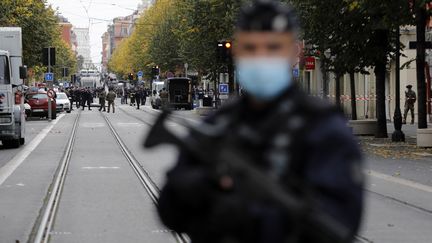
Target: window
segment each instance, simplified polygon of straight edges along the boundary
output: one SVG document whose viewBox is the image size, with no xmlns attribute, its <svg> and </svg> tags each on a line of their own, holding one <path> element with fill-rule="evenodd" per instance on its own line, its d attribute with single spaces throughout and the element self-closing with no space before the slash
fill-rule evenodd
<svg viewBox="0 0 432 243">
<path fill-rule="evenodd" d="M 10 84 L 9 66 L 7 57 L 5 56 L 0 56 L 0 84 Z"/>
<path fill-rule="evenodd" d="M 121 36 L 127 36 L 128 29 L 126 28 L 128 27 L 122 27 L 121 30 Z"/>
<path fill-rule="evenodd" d="M 57 99 L 68 99 L 67 95 L 64 93 L 58 93 L 57 95 Z"/>
<path fill-rule="evenodd" d="M 34 94 L 29 94 L 27 97 L 27 99 L 48 99 L 47 94 L 43 93 L 36 93 Z"/>
</svg>

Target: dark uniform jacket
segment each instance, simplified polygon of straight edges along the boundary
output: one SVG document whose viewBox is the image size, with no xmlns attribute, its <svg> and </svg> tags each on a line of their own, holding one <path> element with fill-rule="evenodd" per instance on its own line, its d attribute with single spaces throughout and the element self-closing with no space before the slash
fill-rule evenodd
<svg viewBox="0 0 432 243">
<path fill-rule="evenodd" d="M 359 148 L 346 124 L 344 116 L 323 101 L 311 99 L 296 88 L 292 88 L 285 96 L 264 109 L 250 109 L 248 98 L 244 97 L 224 107 L 206 121 L 207 124 L 218 126 L 229 141 L 238 141 L 234 144 L 226 143 L 226 146 L 234 146 L 240 152 L 245 151 L 250 164 L 273 177 L 277 177 L 280 185 L 289 193 L 305 200 L 346 226 L 353 236 L 359 227 L 363 205 L 361 159 Z M 294 219 L 286 212 L 267 198 L 255 200 L 245 197 L 245 190 L 254 192 L 254 188 L 241 187 L 243 178 L 241 173 L 233 175 L 234 185 L 231 191 L 221 190 L 213 170 L 183 150 L 178 163 L 168 174 L 167 183 L 161 193 L 158 209 L 162 221 L 173 230 L 187 233 L 194 243 L 216 243 L 227 242 L 250 243 L 270 243 L 287 242 L 318 243 L 323 242 L 313 236 L 317 229 L 306 226 L 303 229 L 301 219 Z M 298 236 L 300 241 L 287 241 L 294 236 Z"/>
<path fill-rule="evenodd" d="M 417 99 L 416 93 L 412 90 L 408 90 L 410 91 L 405 92 L 406 100 L 405 106 L 413 106 L 415 103 Z"/>
</svg>

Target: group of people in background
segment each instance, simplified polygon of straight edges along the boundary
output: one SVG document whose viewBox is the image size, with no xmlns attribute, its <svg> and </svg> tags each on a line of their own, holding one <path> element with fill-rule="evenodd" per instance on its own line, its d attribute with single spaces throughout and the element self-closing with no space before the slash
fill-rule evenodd
<svg viewBox="0 0 432 243">
<path fill-rule="evenodd" d="M 88 106 L 88 110 L 92 110 L 91 106 L 95 98 L 99 98 L 99 111 L 102 111 L 110 113 L 111 109 L 115 113 L 115 100 L 117 97 L 121 97 L 121 104 L 128 104 L 128 99 L 130 99 L 130 106 L 136 106 L 139 110 L 141 105 L 145 105 L 150 91 L 141 87 L 120 89 L 109 88 L 108 93 L 104 87 L 96 88 L 85 88 L 75 87 L 66 89 L 64 91 L 70 98 L 73 104 L 75 104 L 77 109 L 81 108 L 83 110 Z"/>
<path fill-rule="evenodd" d="M 138 110 L 139 108 L 140 110 L 140 105 L 145 105 L 147 101 L 147 97 L 150 95 L 150 91 L 147 89 L 141 87 L 138 87 L 134 88 L 124 89 L 121 102 L 123 104 L 128 104 L 128 99 L 130 99 L 130 106 L 136 106 Z"/>
</svg>

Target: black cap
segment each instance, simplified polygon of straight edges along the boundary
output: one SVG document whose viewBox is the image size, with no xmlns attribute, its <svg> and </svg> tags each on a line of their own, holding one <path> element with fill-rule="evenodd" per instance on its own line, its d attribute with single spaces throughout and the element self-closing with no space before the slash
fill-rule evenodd
<svg viewBox="0 0 432 243">
<path fill-rule="evenodd" d="M 411 85 L 407 85 L 406 88 L 411 89 L 412 89 L 413 86 Z"/>
<path fill-rule="evenodd" d="M 237 24 L 237 29 L 243 31 L 261 31 L 284 32 L 297 32 L 300 28 L 298 19 L 297 15 L 293 9 L 288 5 L 275 0 L 255 0 L 251 5 L 243 8 L 240 12 Z"/>
</svg>

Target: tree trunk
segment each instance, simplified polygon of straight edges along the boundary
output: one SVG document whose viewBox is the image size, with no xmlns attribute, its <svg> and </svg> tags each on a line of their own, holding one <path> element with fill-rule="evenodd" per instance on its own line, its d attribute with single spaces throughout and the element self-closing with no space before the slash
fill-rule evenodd
<svg viewBox="0 0 432 243">
<path fill-rule="evenodd" d="M 420 5 L 417 10 L 416 17 L 417 15 L 417 56 L 416 61 L 417 75 L 418 109 L 418 128 L 423 129 L 427 128 L 427 118 L 426 91 L 425 68 L 425 41 L 426 43 L 425 36 L 425 28 L 427 17 L 426 8 L 422 5 Z"/>
<path fill-rule="evenodd" d="M 351 106 L 352 120 L 356 120 L 358 119 L 357 116 L 356 97 L 355 80 L 355 74 L 354 72 L 350 72 L 350 82 L 351 100 Z"/>
<path fill-rule="evenodd" d="M 375 65 L 376 87 L 376 94 L 377 98 L 376 103 L 377 129 L 377 133 L 375 137 L 378 138 L 388 138 L 387 127 L 386 111 L 385 96 L 385 86 L 386 64 L 386 60 L 383 59 L 382 62 L 377 62 Z"/>
<path fill-rule="evenodd" d="M 323 84 L 323 99 L 327 99 L 328 97 L 329 92 L 328 83 L 328 76 L 327 67 L 327 63 L 324 58 L 321 58 L 322 61 L 321 66 L 321 71 L 323 75 L 322 86 Z"/>
<path fill-rule="evenodd" d="M 386 109 L 385 85 L 387 58 L 386 52 L 387 51 L 383 51 L 381 56 L 377 57 L 375 61 L 375 70 L 374 70 L 376 78 L 376 106 L 377 128 L 377 132 L 375 135 L 376 138 L 388 138 L 387 128 Z M 381 48 L 384 50 L 388 49 L 389 35 L 389 31 L 382 29 L 380 30 L 376 30 L 375 36 L 377 47 Z"/>
<path fill-rule="evenodd" d="M 336 74 L 335 83 L 335 90 L 336 102 L 336 106 L 339 108 L 341 108 L 341 95 L 340 84 L 342 75 L 338 74 Z"/>
</svg>

